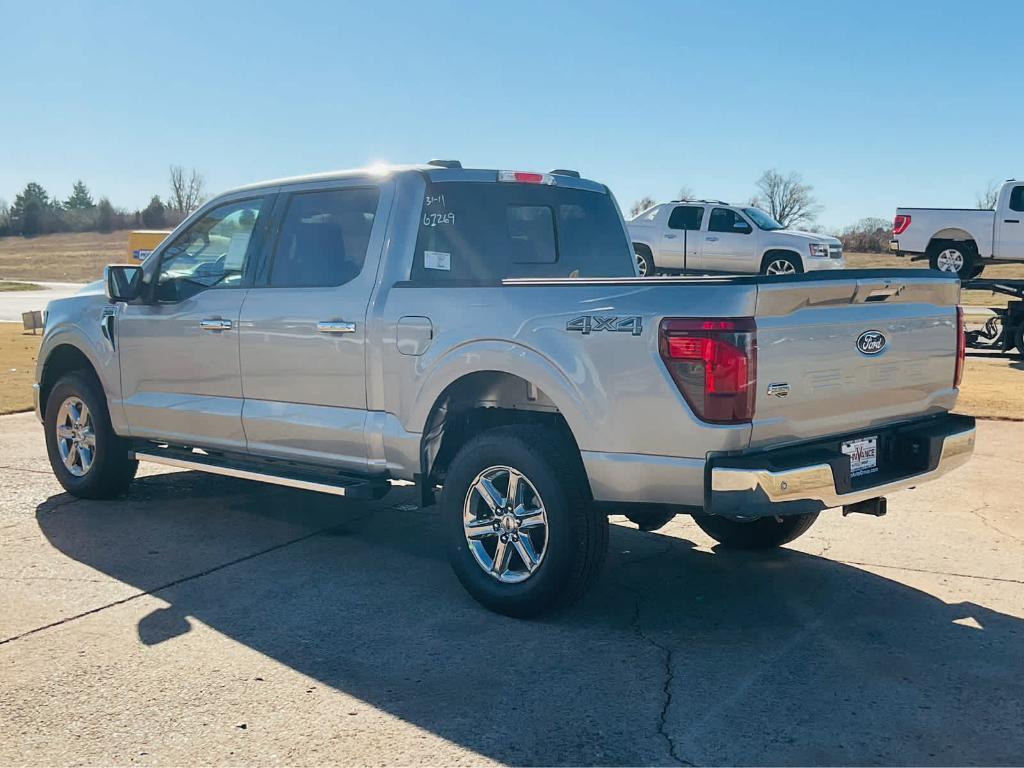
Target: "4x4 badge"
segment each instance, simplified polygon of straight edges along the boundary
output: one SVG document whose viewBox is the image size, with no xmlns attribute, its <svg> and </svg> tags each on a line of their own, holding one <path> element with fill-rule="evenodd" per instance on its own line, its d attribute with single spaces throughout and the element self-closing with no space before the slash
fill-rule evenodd
<svg viewBox="0 0 1024 768">
<path fill-rule="evenodd" d="M 638 316 L 598 316 L 582 315 L 567 322 L 566 331 L 577 331 L 585 335 L 595 332 L 605 331 L 616 332 L 627 332 L 635 336 L 642 335 L 642 318 Z"/>
</svg>

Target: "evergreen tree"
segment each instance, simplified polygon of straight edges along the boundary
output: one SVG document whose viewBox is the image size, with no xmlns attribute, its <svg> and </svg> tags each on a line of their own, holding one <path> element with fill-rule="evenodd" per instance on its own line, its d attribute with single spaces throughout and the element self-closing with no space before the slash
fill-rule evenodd
<svg viewBox="0 0 1024 768">
<path fill-rule="evenodd" d="M 87 187 L 81 179 L 74 183 L 72 194 L 64 203 L 64 207 L 70 210 L 90 209 L 96 206 L 91 196 Z"/>
<path fill-rule="evenodd" d="M 110 233 L 113 229 L 114 210 L 112 205 L 106 197 L 102 197 L 97 206 L 97 227 L 99 232 L 104 233 Z"/>
<path fill-rule="evenodd" d="M 157 229 L 161 228 L 165 226 L 165 207 L 158 194 L 154 195 L 149 203 L 142 212 L 142 221 L 144 226 L 148 228 Z"/>
<path fill-rule="evenodd" d="M 12 230 L 25 236 L 32 236 L 42 232 L 44 223 L 50 210 L 50 202 L 48 194 L 42 186 L 35 182 L 29 182 L 21 193 L 16 196 L 15 201 L 10 212 Z"/>
</svg>

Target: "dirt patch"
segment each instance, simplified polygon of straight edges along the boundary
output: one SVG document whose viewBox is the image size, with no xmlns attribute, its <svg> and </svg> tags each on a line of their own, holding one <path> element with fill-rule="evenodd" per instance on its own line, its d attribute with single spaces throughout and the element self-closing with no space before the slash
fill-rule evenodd
<svg viewBox="0 0 1024 768">
<path fill-rule="evenodd" d="M 5 414 L 29 410 L 33 407 L 32 386 L 34 379 L 35 362 L 42 336 L 23 331 L 21 324 L 11 323 L 0 323 L 0 414 Z"/>
<path fill-rule="evenodd" d="M 111 263 L 124 263 L 128 261 L 127 253 L 128 231 L 121 231 L 108 234 L 90 233 L 70 233 L 46 235 L 29 238 L 10 236 L 0 238 L 0 278 L 48 281 L 79 282 L 90 282 L 101 278 L 104 266 Z"/>
</svg>

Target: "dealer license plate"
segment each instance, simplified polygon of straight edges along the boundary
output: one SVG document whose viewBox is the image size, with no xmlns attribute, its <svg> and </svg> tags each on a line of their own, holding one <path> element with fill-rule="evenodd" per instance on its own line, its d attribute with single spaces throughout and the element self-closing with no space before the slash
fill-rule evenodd
<svg viewBox="0 0 1024 768">
<path fill-rule="evenodd" d="M 877 471 L 877 435 L 843 442 L 841 448 L 842 452 L 850 457 L 851 469 L 851 476 L 855 477 Z"/>
</svg>

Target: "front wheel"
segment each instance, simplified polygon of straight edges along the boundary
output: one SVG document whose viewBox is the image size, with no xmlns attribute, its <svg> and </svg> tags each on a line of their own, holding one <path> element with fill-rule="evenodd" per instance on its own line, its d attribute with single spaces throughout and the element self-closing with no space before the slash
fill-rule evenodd
<svg viewBox="0 0 1024 768">
<path fill-rule="evenodd" d="M 655 272 L 655 266 L 652 255 L 644 248 L 634 247 L 634 252 L 638 273 L 640 277 L 654 276 Z"/>
<path fill-rule="evenodd" d="M 803 266 L 797 257 L 789 255 L 779 254 L 770 254 L 763 259 L 762 269 L 762 273 L 766 275 L 790 275 L 803 273 Z"/>
<path fill-rule="evenodd" d="M 531 426 L 509 426 L 489 430 L 469 440 L 452 460 L 445 477 L 440 505 L 450 564 L 461 583 L 478 602 L 496 612 L 517 617 L 531 616 L 576 600 L 596 578 L 605 560 L 608 543 L 608 521 L 591 500 L 581 464 L 563 438 L 551 429 Z"/>
<path fill-rule="evenodd" d="M 115 434 L 111 425 L 102 388 L 94 377 L 80 371 L 65 374 L 54 386 L 46 400 L 44 426 L 48 458 L 56 478 L 68 493 L 82 498 L 99 499 L 117 496 L 126 490 L 134 477 L 139 462 L 131 459 L 127 442 Z"/>
<path fill-rule="evenodd" d="M 747 520 L 731 519 L 714 515 L 702 514 L 693 514 L 694 521 L 705 533 L 726 548 L 750 550 L 759 550 L 775 548 L 791 542 L 806 532 L 818 518 L 818 512 L 780 517 L 766 517 Z"/>
</svg>

